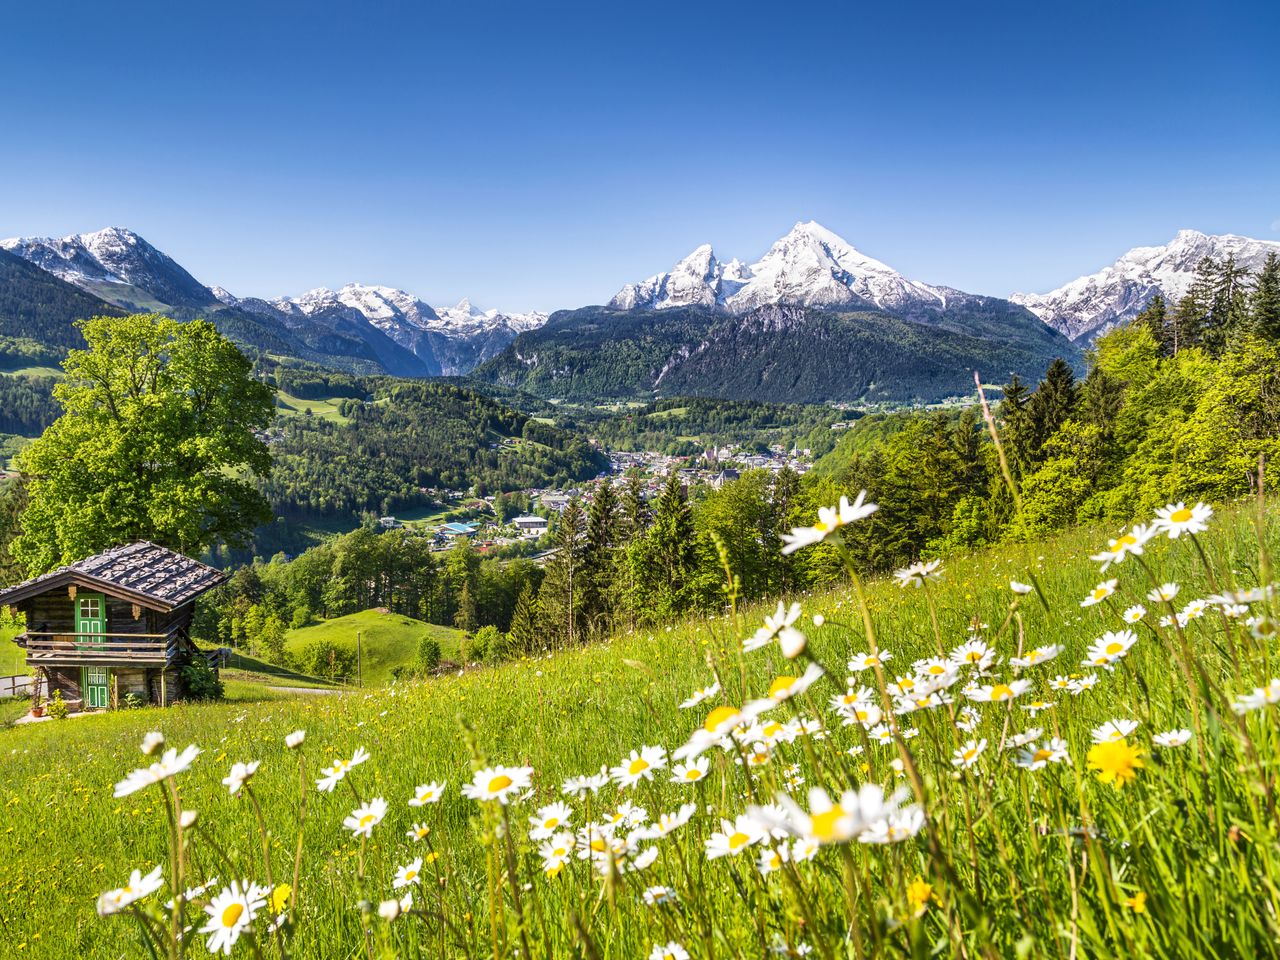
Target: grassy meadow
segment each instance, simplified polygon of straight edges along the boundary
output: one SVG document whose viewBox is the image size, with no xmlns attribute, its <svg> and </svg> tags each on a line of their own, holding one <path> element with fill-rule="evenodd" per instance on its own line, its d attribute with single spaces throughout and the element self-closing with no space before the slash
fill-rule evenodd
<svg viewBox="0 0 1280 960">
<path fill-rule="evenodd" d="M 1176 609 L 1215 592 L 1195 544 L 1202 544 L 1220 589 L 1265 581 L 1251 507 L 1220 511 L 1197 541 L 1160 539 L 1103 574 L 1090 558 L 1116 531 L 1076 530 L 1049 542 L 1003 547 L 945 561 L 938 582 L 902 589 L 891 578 L 867 584 L 866 620 L 851 585 L 801 599 L 807 651 L 786 661 L 776 640 L 743 654 L 767 608 L 640 631 L 597 646 L 388 688 L 282 699 L 236 684 L 234 702 L 127 712 L 0 730 L 0 802 L 6 814 L 0 858 L 0 914 L 7 956 L 106 958 L 148 955 L 142 928 L 128 913 L 99 918 L 94 899 L 160 863 L 171 876 L 167 803 L 199 813 L 185 837 L 183 888 L 219 878 L 188 907 L 187 922 L 203 926 L 210 897 L 235 876 L 292 892 L 239 911 L 213 906 L 213 923 L 249 916 L 231 953 L 242 956 L 655 958 L 933 956 L 994 957 L 1257 956 L 1277 953 L 1280 865 L 1273 775 L 1280 750 L 1273 700 L 1237 718 L 1229 703 L 1276 675 L 1274 638 L 1242 626 L 1245 616 L 1275 619 L 1274 600 L 1223 616 L 1214 607 L 1188 615 L 1185 629 L 1159 625 L 1167 605 L 1145 599 L 1154 584 L 1177 582 Z M 868 728 L 836 713 L 830 699 L 865 685 L 862 708 L 887 703 L 885 684 L 916 673 L 911 664 L 970 642 L 990 644 L 995 660 L 966 666 L 941 702 Z M 669 756 L 723 706 L 741 707 L 775 693 L 747 734 L 706 751 L 706 775 L 693 783 Z M 117 800 L 112 786 L 149 761 L 138 746 L 147 731 L 163 731 L 169 747 L 202 749 L 188 771 Z M 1141 602 L 1149 611 L 1132 625 L 1137 641 L 1108 671 L 1080 665 L 1096 638 L 1126 629 L 1121 612 Z M 605 767 L 638 781 L 565 796 L 561 782 Z M 556 816 L 573 831 L 597 823 L 589 837 L 532 839 L 530 818 Z M 327 793 L 315 789 L 324 768 L 362 748 L 370 754 Z M 461 795 L 478 767 L 533 768 L 525 791 L 522 770 L 475 772 L 506 804 Z M 360 838 L 343 821 L 375 796 L 389 805 Z M 138 902 L 158 943 L 170 889 Z M 238 798 L 221 782 L 236 761 L 262 762 Z M 785 701 L 788 682 L 819 662 L 829 673 Z M 882 667 L 846 675 L 846 661 L 866 655 L 874 638 Z M 410 807 L 418 784 L 444 783 L 440 801 Z M 1013 698 L 981 703 L 961 693 L 1003 685 Z M 1062 652 L 1023 668 L 1008 661 L 1053 644 Z M 687 710 L 679 705 L 718 676 L 723 689 Z M 1095 745 L 1095 727 L 1127 719 L 1123 735 Z M 1118 592 L 1088 607 L 1080 602 L 1111 576 Z M 1156 746 L 1156 733 L 1191 730 L 1185 746 Z M 194 931 L 185 942 L 189 956 L 206 956 L 206 934 Z M 297 909 L 278 935 L 266 929 L 270 914 Z M 646 830 L 687 803 L 685 824 Z M 1265 543 L 1280 540 L 1280 513 L 1266 516 Z M 906 793 L 876 812 L 876 786 Z M 839 802 L 837 818 L 824 811 L 818 786 Z M 255 805 L 260 804 L 271 874 L 268 878 Z M 307 735 L 295 752 L 283 740 L 297 728 Z M 416 865 L 414 877 L 397 889 L 397 869 Z M 292 879 L 302 805 L 299 883 Z M 1011 592 L 1011 579 L 1039 587 L 1029 595 Z"/>
<path fill-rule="evenodd" d="M 459 661 L 463 633 L 453 628 L 428 623 L 402 615 L 371 609 L 288 631 L 285 650 L 292 655 L 299 655 L 311 644 L 317 641 L 329 642 L 355 652 L 357 633 L 360 637 L 363 682 L 365 686 L 385 684 L 392 679 L 392 671 L 399 666 L 412 667 L 417 661 L 419 640 L 430 635 L 439 643 L 443 660 Z"/>
</svg>

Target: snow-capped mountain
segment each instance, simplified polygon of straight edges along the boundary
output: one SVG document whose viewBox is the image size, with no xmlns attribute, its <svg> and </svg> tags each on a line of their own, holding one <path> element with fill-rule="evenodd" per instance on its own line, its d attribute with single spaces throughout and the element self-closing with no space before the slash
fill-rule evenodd
<svg viewBox="0 0 1280 960">
<path fill-rule="evenodd" d="M 862 309 L 874 307 L 905 314 L 945 309 L 957 291 L 910 280 L 887 265 L 858 251 L 845 240 L 813 221 L 797 223 L 789 233 L 775 242 L 762 258 L 748 266 L 735 259 L 725 264 L 717 259 L 710 245 L 700 246 L 669 271 L 626 286 L 609 303 L 622 309 L 658 309 L 696 305 L 720 307 L 738 314 L 766 304 L 781 304 L 823 308 Z"/>
<path fill-rule="evenodd" d="M 493 309 L 483 313 L 464 300 L 454 307 L 434 308 L 411 294 L 394 288 L 350 283 L 335 291 L 320 287 L 295 298 L 277 298 L 269 304 L 293 323 L 320 319 L 353 322 L 361 318 L 397 343 L 438 368 L 445 375 L 463 374 L 500 351 L 520 333 L 544 324 L 548 315 L 539 313 L 505 314 Z"/>
<path fill-rule="evenodd" d="M 0 247 L 20 256 L 62 279 L 118 305 L 145 309 L 160 305 L 180 307 L 201 307 L 217 302 L 214 294 L 171 258 L 131 231 L 111 226 L 99 231 L 56 238 L 13 238 L 0 241 Z"/>
<path fill-rule="evenodd" d="M 454 307 L 436 309 L 412 294 L 394 288 L 351 283 L 334 292 L 322 287 L 293 298 L 240 298 L 221 286 L 205 287 L 175 261 L 130 230 L 115 227 L 61 238 L 14 238 L 0 241 L 0 247 L 115 305 L 132 310 L 167 311 L 187 317 L 207 314 L 253 345 L 278 352 L 291 349 L 291 339 L 300 338 L 309 360 L 350 356 L 360 364 L 376 364 L 388 372 L 407 376 L 462 374 L 497 353 L 519 334 L 546 323 L 546 313 L 479 312 L 466 300 Z M 243 321 L 247 314 L 255 326 L 251 336 Z"/>
<path fill-rule="evenodd" d="M 1045 294 L 1013 294 L 1009 299 L 1026 307 L 1048 324 L 1074 340 L 1089 340 L 1133 318 L 1160 292 L 1171 305 L 1187 293 L 1194 279 L 1198 264 L 1206 255 L 1220 261 L 1232 255 L 1239 265 L 1258 272 L 1269 253 L 1280 253 L 1280 242 L 1256 240 L 1234 235 L 1209 235 L 1193 230 L 1181 230 L 1168 244 L 1134 248 L 1097 273 L 1081 277 Z"/>
</svg>

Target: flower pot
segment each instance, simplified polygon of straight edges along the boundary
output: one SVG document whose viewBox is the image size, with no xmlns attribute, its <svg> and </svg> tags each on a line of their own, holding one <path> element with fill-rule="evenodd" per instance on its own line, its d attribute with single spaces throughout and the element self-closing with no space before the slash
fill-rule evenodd
<svg viewBox="0 0 1280 960">
<path fill-rule="evenodd" d="M 38 718 L 43 716 L 44 712 L 44 706 L 33 706 L 31 710 L 31 715 Z"/>
</svg>

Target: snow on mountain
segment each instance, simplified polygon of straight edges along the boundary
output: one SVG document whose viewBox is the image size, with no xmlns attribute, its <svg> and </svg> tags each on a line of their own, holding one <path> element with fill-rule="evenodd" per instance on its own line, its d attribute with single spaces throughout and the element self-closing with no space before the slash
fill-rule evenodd
<svg viewBox="0 0 1280 960">
<path fill-rule="evenodd" d="M 77 234 L 59 238 L 13 238 L 0 241 L 0 247 L 20 256 L 51 273 L 88 291 L 123 306 L 153 306 L 157 304 L 179 307 L 200 307 L 216 302 L 214 294 L 171 258 L 131 231 L 115 226 L 91 233 Z"/>
<path fill-rule="evenodd" d="M 304 319 L 347 322 L 366 321 L 401 346 L 430 362 L 437 363 L 445 375 L 463 374 L 500 351 L 520 333 L 540 327 L 548 317 L 541 313 L 504 314 L 496 310 L 481 312 L 464 299 L 457 306 L 435 308 L 407 292 L 393 288 L 350 283 L 335 291 L 323 287 L 309 291 L 296 298 L 280 298 L 270 301 L 271 306 L 295 324 Z"/>
<path fill-rule="evenodd" d="M 669 271 L 623 288 L 609 303 L 614 307 L 656 309 L 690 305 L 718 306 L 738 314 L 769 303 L 818 307 L 861 308 L 872 306 L 895 311 L 939 310 L 945 308 L 951 291 L 908 279 L 878 260 L 861 253 L 842 238 L 813 221 L 797 223 L 790 232 L 776 242 L 761 259 L 748 266 L 735 259 L 725 264 L 718 260 L 709 244 L 699 247 Z"/>
<path fill-rule="evenodd" d="M 1209 235 L 1193 230 L 1181 230 L 1169 243 L 1159 246 L 1136 247 L 1097 273 L 1081 277 L 1045 294 L 1014 294 L 1008 299 L 1027 308 L 1048 324 L 1074 340 L 1088 340 L 1130 320 L 1139 313 L 1156 294 L 1160 292 L 1171 305 L 1187 293 L 1194 279 L 1197 266 L 1206 255 L 1220 261 L 1231 255 L 1243 267 L 1257 272 L 1270 252 L 1280 253 L 1280 242 L 1258 240 L 1232 235 Z"/>
</svg>

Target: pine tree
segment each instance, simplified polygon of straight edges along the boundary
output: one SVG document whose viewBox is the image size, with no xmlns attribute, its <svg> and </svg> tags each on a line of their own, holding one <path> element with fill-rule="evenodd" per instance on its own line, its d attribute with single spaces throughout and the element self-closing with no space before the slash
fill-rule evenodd
<svg viewBox="0 0 1280 960">
<path fill-rule="evenodd" d="M 1252 274 L 1249 270 L 1238 265 L 1233 254 L 1229 254 L 1225 261 L 1218 265 L 1212 276 L 1212 290 L 1209 313 L 1209 321 L 1204 337 L 1204 345 L 1211 355 L 1220 356 L 1231 342 L 1248 328 L 1250 318 L 1249 303 L 1249 280 Z"/>
<path fill-rule="evenodd" d="M 639 474 L 634 471 L 627 477 L 621 503 L 621 516 L 620 535 L 623 540 L 628 540 L 641 534 L 648 525 L 650 519 L 647 505 L 644 496 L 644 484 Z"/>
<path fill-rule="evenodd" d="M 1079 391 L 1072 368 L 1061 358 L 1055 358 L 1048 367 L 1044 378 L 1028 403 L 1026 409 L 1029 422 L 1030 453 L 1033 458 L 1037 457 L 1042 446 L 1075 411 L 1079 398 Z"/>
<path fill-rule="evenodd" d="M 514 653 L 519 655 L 532 653 L 537 649 L 541 638 L 537 623 L 537 606 L 532 581 L 527 580 L 517 600 L 512 617 L 508 638 Z"/>
<path fill-rule="evenodd" d="M 586 535 L 582 558 L 582 615 L 585 630 L 594 636 L 606 632 L 611 623 L 617 592 L 615 585 L 615 554 L 618 541 L 619 511 L 618 499 L 609 481 L 605 480 L 595 490 L 587 520 Z"/>
<path fill-rule="evenodd" d="M 1254 331 L 1259 335 L 1273 342 L 1280 340 L 1280 259 L 1274 251 L 1267 256 L 1256 282 L 1251 299 L 1251 321 Z"/>
<path fill-rule="evenodd" d="M 1004 436 L 1003 440 L 1010 455 L 1012 469 L 1018 471 L 1030 458 L 1032 436 L 1030 420 L 1027 409 L 1030 397 L 1030 389 L 1015 372 L 1003 389 L 1003 398 L 999 405 L 998 414 L 1003 425 Z"/>
<path fill-rule="evenodd" d="M 1122 384 L 1099 367 L 1094 366 L 1090 370 L 1084 382 L 1082 393 L 1082 408 L 1086 421 L 1098 427 L 1101 431 L 1104 437 L 1110 437 L 1113 431 L 1115 419 L 1123 405 L 1124 389 Z"/>
<path fill-rule="evenodd" d="M 457 607 L 453 620 L 455 627 L 467 633 L 473 633 L 477 626 L 477 608 L 469 581 L 465 582 L 458 598 Z"/>
<path fill-rule="evenodd" d="M 572 645 L 581 640 L 580 629 L 582 602 L 583 537 L 585 520 L 580 501 L 575 496 L 567 504 L 556 526 L 554 538 L 556 554 L 550 563 L 539 596 L 539 610 L 545 633 L 561 645 Z"/>
<path fill-rule="evenodd" d="M 1172 331 L 1169 325 L 1168 306 L 1166 301 L 1162 294 L 1156 293 L 1139 314 L 1133 318 L 1132 323 L 1137 326 L 1145 326 L 1150 332 L 1164 355 L 1172 355 L 1173 351 L 1172 340 Z"/>
<path fill-rule="evenodd" d="M 645 613 L 659 620 L 686 610 L 692 594 L 690 579 L 696 564 L 695 529 L 685 490 L 678 472 L 673 470 L 669 475 L 657 502 L 653 522 L 645 538 L 641 561 L 643 578 L 641 586 L 649 606 Z"/>
</svg>

